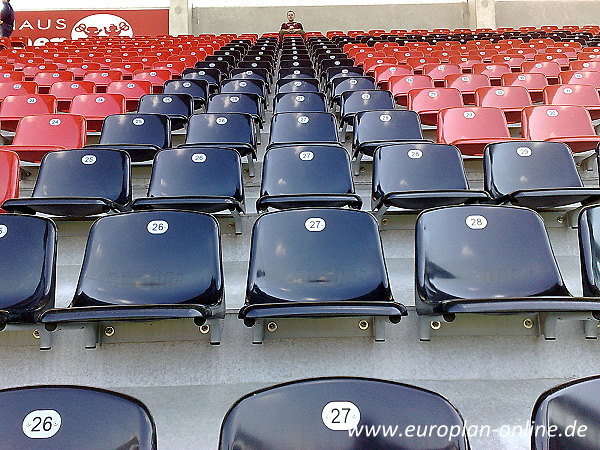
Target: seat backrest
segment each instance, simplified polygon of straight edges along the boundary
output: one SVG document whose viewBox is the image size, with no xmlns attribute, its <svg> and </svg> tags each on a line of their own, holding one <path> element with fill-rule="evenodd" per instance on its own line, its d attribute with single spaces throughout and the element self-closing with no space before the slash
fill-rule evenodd
<svg viewBox="0 0 600 450">
<path fill-rule="evenodd" d="M 570 105 L 591 106 L 600 106 L 600 97 L 596 88 L 592 85 L 576 84 L 562 84 L 558 85 L 549 85 L 544 88 L 544 103 L 548 105 Z"/>
<path fill-rule="evenodd" d="M 132 80 L 143 80 L 150 81 L 153 86 L 162 86 L 164 83 L 172 78 L 171 71 L 166 69 L 154 69 L 150 70 L 146 70 L 138 71 L 134 72 Z"/>
<path fill-rule="evenodd" d="M 351 77 L 343 77 L 335 78 L 332 82 L 333 90 L 332 95 L 335 97 L 341 96 L 343 92 L 351 90 L 372 90 L 376 89 L 374 81 L 371 77 L 357 77 L 353 76 Z"/>
<path fill-rule="evenodd" d="M 147 113 L 164 114 L 169 116 L 174 115 L 188 117 L 193 113 L 194 109 L 193 99 L 191 95 L 187 93 L 183 93 L 167 94 L 164 93 L 160 94 L 146 94 L 141 97 L 139 102 L 138 111 L 140 113 Z"/>
<path fill-rule="evenodd" d="M 405 110 L 377 110 L 375 111 L 365 111 L 355 114 L 353 130 L 354 130 L 353 137 L 354 146 L 357 146 L 366 141 L 375 141 L 379 142 L 399 140 L 422 140 L 423 138 L 419 116 L 415 111 Z"/>
<path fill-rule="evenodd" d="M 600 297 L 600 252 L 597 251 L 600 246 L 599 238 L 600 236 L 600 211 L 597 206 L 593 205 L 582 210 L 579 216 L 578 232 L 579 240 L 581 268 L 583 291 L 584 296 Z"/>
<path fill-rule="evenodd" d="M 244 79 L 230 79 L 222 81 L 220 92 L 223 93 L 247 93 L 254 94 L 259 96 L 264 97 L 265 94 L 263 86 L 263 83 L 258 80 Z"/>
<path fill-rule="evenodd" d="M 86 126 L 85 119 L 82 115 L 68 114 L 38 114 L 40 115 L 25 116 L 18 123 L 13 142 L 13 145 L 19 145 L 23 146 L 34 145 L 54 145 L 70 149 L 82 148 L 85 143 L 86 135 Z"/>
<path fill-rule="evenodd" d="M 214 218 L 205 214 L 186 211 L 165 210 L 161 211 L 141 211 L 102 217 L 95 222 L 90 231 L 76 291 L 71 306 L 183 304 L 217 305 L 222 303 L 223 287 L 219 226 Z"/>
<path fill-rule="evenodd" d="M 393 109 L 394 107 L 394 100 L 391 92 L 383 90 L 353 90 L 349 91 L 346 91 L 341 94 L 341 113 L 342 117 L 362 111 L 382 109 L 380 110 Z"/>
<path fill-rule="evenodd" d="M 561 66 L 557 62 L 551 61 L 542 62 L 534 61 L 525 61 L 521 66 L 521 71 L 527 73 L 539 73 L 543 74 L 547 77 L 558 77 L 561 71 Z"/>
<path fill-rule="evenodd" d="M 36 94 L 38 87 L 37 83 L 30 81 L 19 81 L 15 82 L 11 81 L 2 81 L 0 84 L 0 100 L 4 100 L 6 96 L 13 95 L 19 95 Z"/>
<path fill-rule="evenodd" d="M 185 144 L 214 144 L 216 145 L 229 143 L 231 144 L 236 143 L 254 145 L 255 143 L 254 130 L 252 117 L 248 114 L 234 113 L 203 113 L 192 115 L 189 120 Z"/>
<path fill-rule="evenodd" d="M 387 193 L 394 192 L 446 190 L 463 190 L 469 188 L 463 166 L 461 152 L 455 147 L 450 145 L 423 143 L 412 143 L 410 144 L 397 144 L 381 146 L 375 152 L 373 158 L 373 179 L 372 188 L 373 198 L 380 198 Z"/>
<path fill-rule="evenodd" d="M 416 299 L 418 312 L 421 303 L 432 305 L 449 299 L 487 299 L 552 295 L 562 296 L 568 294 L 554 257 L 543 221 L 539 215 L 532 210 L 509 206 L 469 206 L 437 208 L 425 211 L 417 218 L 415 240 Z M 515 230 L 528 230 L 517 234 Z"/>
<path fill-rule="evenodd" d="M 529 90 L 541 90 L 549 84 L 545 75 L 541 73 L 511 73 L 502 75 L 501 82 L 503 86 L 521 86 L 525 87 Z"/>
<path fill-rule="evenodd" d="M 505 108 L 522 108 L 527 106 L 531 106 L 532 102 L 529 92 L 524 86 L 490 86 L 477 88 L 475 92 L 475 106 Z"/>
<path fill-rule="evenodd" d="M 270 129 L 270 140 L 269 145 L 292 143 L 297 143 L 324 142 L 337 143 L 338 141 L 336 120 L 333 115 L 329 113 L 313 112 L 302 112 L 300 113 L 280 113 L 273 116 Z"/>
<path fill-rule="evenodd" d="M 69 111 L 72 114 L 79 114 L 88 117 L 105 117 L 112 114 L 121 114 L 125 112 L 125 98 L 122 94 L 94 93 L 89 94 L 82 94 L 75 96 L 72 100 Z"/>
<path fill-rule="evenodd" d="M 160 148 L 167 148 L 171 147 L 171 133 L 170 120 L 166 115 L 160 114 L 149 114 L 133 113 L 131 114 L 115 114 L 107 116 L 102 127 L 99 143 L 104 145 L 117 144 L 137 144 L 154 145 Z"/>
<path fill-rule="evenodd" d="M 1 208 L 3 202 L 6 200 L 19 197 L 20 162 L 18 154 L 7 150 L 0 152 L 0 213 L 4 212 Z"/>
<path fill-rule="evenodd" d="M 304 111 L 325 112 L 327 111 L 326 103 L 324 94 L 317 92 L 290 92 L 288 93 L 280 93 L 275 96 L 274 101 L 274 106 L 273 110 L 274 114 L 285 112 L 300 112 Z"/>
<path fill-rule="evenodd" d="M 257 97 L 253 97 L 248 94 L 243 94 L 239 93 L 235 94 L 230 94 L 224 93 L 211 96 L 207 108 L 207 113 L 242 113 L 256 116 L 260 116 L 260 105 Z"/>
<path fill-rule="evenodd" d="M 146 406 L 134 398 L 118 393 L 101 389 L 79 386 L 56 386 L 29 386 L 0 390 L 0 427 L 5 445 L 11 448 L 30 448 L 36 444 L 49 448 L 83 448 L 94 446 L 105 448 L 136 448 L 142 450 L 156 450 L 156 434 L 154 421 Z M 91 422 L 96 426 L 90 427 Z"/>
<path fill-rule="evenodd" d="M 257 219 L 253 228 L 246 294 L 246 301 L 253 303 L 333 301 L 391 301 L 392 295 L 387 276 L 376 220 L 368 212 L 330 208 L 303 208 L 263 214 Z M 356 245 L 356 236 L 361 236 L 361 245 Z"/>
<path fill-rule="evenodd" d="M 522 133 L 524 138 L 530 140 L 543 140 L 556 137 L 579 136 L 594 136 L 595 132 L 588 111 L 584 108 L 580 106 L 538 105 L 529 107 L 523 109 L 522 124 Z"/>
<path fill-rule="evenodd" d="M 126 80 L 124 81 L 113 81 L 108 84 L 107 88 L 107 93 L 114 94 L 121 94 L 127 99 L 139 99 L 143 95 L 148 94 L 152 92 L 152 85 L 150 81 L 136 80 Z"/>
<path fill-rule="evenodd" d="M 539 430 L 531 436 L 531 450 L 554 449 L 560 449 L 565 448 L 582 450 L 595 448 L 598 444 L 598 425 L 597 418 L 600 414 L 600 405 L 597 394 L 600 384 L 600 377 L 594 376 L 586 378 L 578 379 L 556 386 L 540 395 L 533 408 L 531 420 L 533 430 Z"/>
<path fill-rule="evenodd" d="M 41 114 L 56 113 L 57 101 L 53 95 L 45 94 L 29 94 L 27 95 L 11 95 L 6 97 L 0 106 L 0 118 L 5 117 L 9 117 Z"/>
<path fill-rule="evenodd" d="M 241 201 L 244 197 L 241 162 L 240 154 L 233 149 L 213 147 L 187 147 L 183 148 L 161 150 L 154 158 L 152 173 L 148 190 L 148 197 L 181 196 L 213 196 L 232 197 Z"/>
<path fill-rule="evenodd" d="M 431 88 L 413 89 L 408 92 L 408 109 L 418 112 L 425 111 L 434 111 L 449 107 L 463 107 L 463 99 L 459 90 L 454 88 L 439 88 Z"/>
<path fill-rule="evenodd" d="M 438 114 L 438 142 L 445 143 L 450 143 L 456 140 L 461 139 L 492 138 L 509 139 L 510 135 L 506 119 L 504 115 L 500 109 L 491 107 L 465 107 L 461 108 L 452 108 L 442 109 Z"/>
<path fill-rule="evenodd" d="M 319 92 L 319 88 L 318 81 L 315 79 L 306 78 L 308 79 L 281 79 L 277 81 L 277 93 L 304 92 Z"/>
<path fill-rule="evenodd" d="M 92 81 L 96 83 L 96 85 L 105 86 L 114 81 L 122 80 L 123 76 L 122 72 L 119 70 L 99 70 L 95 71 L 89 71 L 84 75 L 83 79 L 88 81 Z"/>
<path fill-rule="evenodd" d="M 484 154 L 484 173 L 485 189 L 495 198 L 520 190 L 552 188 L 579 187 L 583 186 L 570 150 L 566 144 L 555 142 L 505 142 L 490 144 L 486 147 Z"/>
<path fill-rule="evenodd" d="M 273 147 L 266 152 L 264 159 L 261 186 L 261 195 L 311 194 L 318 193 L 328 194 L 333 193 L 354 193 L 354 187 L 350 170 L 350 164 L 348 155 L 345 149 L 337 145 L 316 145 L 296 145 Z"/>
<path fill-rule="evenodd" d="M 32 195 L 34 197 L 98 197 L 107 199 L 122 205 L 128 204 L 131 200 L 130 159 L 128 153 L 118 150 L 85 148 L 87 149 L 58 151 L 46 154 L 43 159 Z"/>
<path fill-rule="evenodd" d="M 598 89 L 600 88 L 600 71 L 596 70 L 591 70 L 587 71 L 581 70 L 572 70 L 568 71 L 562 71 L 559 76 L 559 82 L 563 84 L 582 84 L 591 85 Z"/>
<path fill-rule="evenodd" d="M 381 446 L 404 450 L 420 448 L 439 449 L 443 448 L 468 449 L 469 443 L 463 432 L 456 438 L 440 437 L 435 433 L 425 433 L 423 437 L 409 437 L 398 432 L 393 438 L 359 437 L 350 434 L 349 430 L 363 430 L 389 422 L 397 425 L 403 430 L 410 425 L 422 430 L 432 424 L 450 429 L 463 430 L 464 424 L 461 415 L 451 403 L 437 393 L 413 386 L 376 379 L 338 377 L 301 380 L 271 387 L 245 395 L 234 404 L 227 413 L 221 426 L 219 450 L 240 448 L 249 443 L 258 448 L 304 448 L 308 449 L 333 448 L 344 450 L 354 449 L 358 446 L 374 448 Z M 286 429 L 286 433 L 277 432 Z"/>
<path fill-rule="evenodd" d="M 54 306 L 55 283 L 56 247 L 56 228 L 51 220 L 32 216 L 7 214 L 0 214 L 0 251 L 5 259 L 5 264 L 0 265 L 0 282 L 2 286 L 0 293 L 0 322 L 35 322 L 41 312 Z"/>
<path fill-rule="evenodd" d="M 488 75 L 482 74 L 471 73 L 469 74 L 450 74 L 445 77 L 445 87 L 452 87 L 457 89 L 463 92 L 474 92 L 478 87 L 489 86 L 491 85 Z"/>
<path fill-rule="evenodd" d="M 60 81 L 53 83 L 50 87 L 49 94 L 54 95 L 59 100 L 70 100 L 77 95 L 82 94 L 93 93 L 95 90 L 95 83 L 88 81 Z"/>
<path fill-rule="evenodd" d="M 208 92 L 209 88 L 207 82 L 203 80 L 189 80 L 180 79 L 176 80 L 170 80 L 164 83 L 163 94 L 187 94 L 191 96 L 195 99 L 201 99 L 205 100 L 208 99 Z"/>
</svg>

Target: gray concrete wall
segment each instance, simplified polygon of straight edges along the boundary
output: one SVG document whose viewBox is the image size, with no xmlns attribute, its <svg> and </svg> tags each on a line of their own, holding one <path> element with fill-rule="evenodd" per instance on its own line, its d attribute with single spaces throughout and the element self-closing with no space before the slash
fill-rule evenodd
<svg viewBox="0 0 600 450">
<path fill-rule="evenodd" d="M 496 23 L 497 27 L 509 27 L 532 26 L 555 25 L 559 26 L 566 25 L 596 25 L 600 23 L 600 1 L 572 0 L 550 1 L 534 1 L 530 0 L 516 1 L 496 1 Z"/>
<path fill-rule="evenodd" d="M 409 29 L 458 28 L 469 27 L 468 3 L 463 2 L 456 3 L 412 4 L 353 5 L 293 6 L 297 19 L 307 31 L 326 31 L 330 30 Z M 194 7 L 192 34 L 206 33 L 255 33 L 276 32 L 286 19 L 286 13 L 290 6 L 279 7 Z"/>
</svg>

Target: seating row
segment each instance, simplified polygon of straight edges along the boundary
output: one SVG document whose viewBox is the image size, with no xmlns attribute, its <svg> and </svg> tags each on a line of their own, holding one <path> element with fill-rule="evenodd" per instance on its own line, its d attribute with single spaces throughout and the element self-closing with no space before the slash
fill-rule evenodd
<svg viewBox="0 0 600 450">
<path fill-rule="evenodd" d="M 256 449 L 262 448 L 353 449 L 358 447 L 407 449 L 422 448 L 470 449 L 469 438 L 478 434 L 479 430 L 472 430 L 455 406 L 438 393 L 411 385 L 371 378 L 343 377 L 327 377 L 298 380 L 273 386 L 244 395 L 231 406 L 222 421 L 218 445 L 221 450 L 241 448 Z M 11 448 L 28 448 L 36 442 L 50 449 L 95 447 L 110 448 L 137 448 L 141 450 L 154 450 L 158 447 L 155 421 L 147 406 L 135 398 L 112 391 L 82 386 L 48 385 L 4 389 L 0 391 L 0 426 L 5 444 Z M 600 411 L 596 393 L 599 387 L 599 377 L 590 377 L 575 380 L 559 385 L 541 394 L 534 405 L 530 422 L 525 430 L 519 430 L 523 440 L 530 439 L 532 449 L 561 448 L 591 449 L 599 446 L 597 417 Z"/>
</svg>

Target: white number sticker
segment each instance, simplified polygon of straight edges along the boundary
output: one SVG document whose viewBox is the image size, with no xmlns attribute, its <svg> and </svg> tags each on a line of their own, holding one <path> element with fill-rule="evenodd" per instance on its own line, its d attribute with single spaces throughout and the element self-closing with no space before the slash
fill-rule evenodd
<svg viewBox="0 0 600 450">
<path fill-rule="evenodd" d="M 53 72 L 52 77 L 57 78 L 61 75 L 58 73 L 54 73 Z"/>
<path fill-rule="evenodd" d="M 239 97 L 237 96 L 233 96 L 229 98 L 232 103 L 237 103 L 239 101 Z"/>
<path fill-rule="evenodd" d="M 398 69 L 395 67 L 390 67 L 389 70 L 390 72 L 394 72 Z"/>
<path fill-rule="evenodd" d="M 461 81 L 465 82 L 469 82 L 470 78 L 471 77 L 466 76 L 462 76 L 461 79 Z"/>
<path fill-rule="evenodd" d="M 191 158 L 194 163 L 201 163 L 205 162 L 207 158 L 205 154 L 201 153 L 194 153 Z"/>
<path fill-rule="evenodd" d="M 559 115 L 559 113 L 558 111 L 553 109 L 550 109 L 546 111 L 547 115 L 551 117 L 555 117 Z"/>
<path fill-rule="evenodd" d="M 143 125 L 145 122 L 143 118 L 134 118 L 132 122 L 134 125 L 139 126 Z"/>
<path fill-rule="evenodd" d="M 489 65 L 487 65 L 486 68 L 488 70 L 492 70 L 493 68 L 493 66 Z"/>
<path fill-rule="evenodd" d="M 538 63 L 534 65 L 536 66 L 534 67 L 538 68 L 542 68 L 544 66 L 540 63 Z"/>
<path fill-rule="evenodd" d="M 242 87 L 246 87 L 247 86 L 247 82 L 242 81 L 243 82 L 241 82 L 238 84 Z"/>
<path fill-rule="evenodd" d="M 408 151 L 408 157 L 412 159 L 418 159 L 422 158 L 423 154 L 421 150 L 415 149 L 413 149 Z"/>
<path fill-rule="evenodd" d="M 526 76 L 524 75 L 520 75 L 516 78 L 520 81 L 524 81 L 526 80 Z"/>
<path fill-rule="evenodd" d="M 297 62 L 293 62 L 292 66 L 293 65 L 294 66 L 298 66 L 301 65 Z M 339 61 L 336 61 L 336 63 L 339 63 Z"/>
<path fill-rule="evenodd" d="M 518 147 L 516 151 L 519 156 L 523 157 L 527 157 L 531 156 L 532 152 L 530 148 L 528 147 Z"/>
<path fill-rule="evenodd" d="M 35 104 L 37 101 L 37 99 L 35 98 L 28 98 L 27 101 L 28 104 Z"/>
<path fill-rule="evenodd" d="M 299 158 L 303 161 L 311 161 L 314 157 L 314 153 L 310 151 L 304 151 L 299 154 Z"/>
<path fill-rule="evenodd" d="M 254 72 L 252 70 L 248 70 L 244 73 L 246 73 L 246 75 L 252 75 Z"/>
<path fill-rule="evenodd" d="M 225 117 L 219 117 L 216 119 L 216 123 L 220 125 L 223 125 L 227 123 L 228 121 L 229 120 Z"/>
<path fill-rule="evenodd" d="M 108 73 L 101 73 L 101 77 L 108 77 Z"/>
<path fill-rule="evenodd" d="M 162 102 L 165 103 L 171 103 L 173 101 L 172 97 L 163 97 Z"/>
<path fill-rule="evenodd" d="M 428 96 L 432 98 L 436 98 L 438 96 L 438 92 L 434 91 L 430 91 L 428 94 Z"/>
<path fill-rule="evenodd" d="M 484 216 L 478 215 L 474 215 L 472 216 L 468 216 L 466 219 L 466 225 L 470 228 L 475 230 L 484 229 L 487 225 L 487 220 Z"/>
<path fill-rule="evenodd" d="M 302 86 L 302 82 L 298 81 L 296 81 L 292 84 L 296 87 L 298 87 Z"/>
<path fill-rule="evenodd" d="M 501 89 L 497 89 L 495 92 L 495 95 L 499 96 L 503 96 L 505 95 L 505 91 Z"/>
<path fill-rule="evenodd" d="M 325 229 L 326 223 L 323 218 L 310 218 L 305 221 L 304 225 L 307 230 L 311 232 L 319 232 Z"/>
<path fill-rule="evenodd" d="M 475 117 L 475 113 L 471 111 L 466 111 L 468 112 L 464 112 L 463 115 L 466 119 L 471 119 Z"/>
<path fill-rule="evenodd" d="M 295 70 L 294 69 L 293 74 L 297 74 L 296 75 L 300 74 L 300 71 L 299 70 Z"/>
<path fill-rule="evenodd" d="M 22 85 L 17 83 L 18 84 L 14 84 L 13 86 L 13 89 L 21 89 L 22 87 Z"/>
<path fill-rule="evenodd" d="M 357 84 L 357 80 L 355 79 L 350 79 L 349 82 L 350 85 L 354 85 Z"/>
<path fill-rule="evenodd" d="M 73 89 L 78 89 L 80 85 L 78 83 L 74 83 L 69 86 Z"/>
<path fill-rule="evenodd" d="M 147 227 L 147 231 L 152 234 L 161 234 L 165 233 L 168 229 L 168 224 L 166 221 L 160 220 L 156 220 L 148 223 Z"/>
<path fill-rule="evenodd" d="M 379 117 L 380 121 L 385 122 L 389 122 L 391 120 L 391 116 L 388 114 L 381 114 Z"/>
<path fill-rule="evenodd" d="M 6 225 L 0 225 L 0 238 L 4 237 L 6 235 L 8 230 Z"/>
<path fill-rule="evenodd" d="M 152 75 L 153 77 L 157 75 L 157 72 L 153 71 L 152 71 L 149 73 L 151 77 Z"/>
<path fill-rule="evenodd" d="M 349 73 L 348 69 L 342 69 L 342 71 L 340 71 L 344 74 L 345 74 Z"/>
<path fill-rule="evenodd" d="M 256 63 L 252 63 L 251 65 L 252 67 L 256 67 L 259 65 Z"/>
<path fill-rule="evenodd" d="M 107 100 L 103 97 L 98 97 L 95 99 L 96 103 L 103 103 Z"/>
<path fill-rule="evenodd" d="M 199 73 L 197 74 L 201 75 L 205 75 L 206 73 L 205 71 L 201 70 L 197 72 Z"/>
<path fill-rule="evenodd" d="M 183 85 L 183 87 L 187 88 L 191 87 L 192 84 L 189 82 L 185 82 L 181 84 Z"/>
<path fill-rule="evenodd" d="M 590 67 L 590 64 L 586 62 L 582 64 L 584 68 L 585 67 L 587 68 Z"/>
<path fill-rule="evenodd" d="M 294 98 L 296 98 L 296 101 L 301 102 L 305 101 L 305 97 L 302 95 L 298 95 Z"/>
<path fill-rule="evenodd" d="M 572 89 L 567 87 L 568 88 L 564 88 L 563 91 L 566 94 L 572 94 L 573 92 L 573 90 Z"/>
<path fill-rule="evenodd" d="M 82 163 L 86 165 L 91 165 L 95 163 L 97 159 L 98 158 L 94 155 L 84 155 L 81 159 Z"/>
<path fill-rule="evenodd" d="M 10 78 L 11 74 L 7 73 L 6 73 L 2 75 L 4 76 L 2 77 L 6 78 Z"/>
<path fill-rule="evenodd" d="M 443 71 L 445 70 L 445 66 L 441 65 L 442 66 L 437 66 L 437 70 L 439 71 Z"/>
<path fill-rule="evenodd" d="M 34 439 L 46 439 L 52 437 L 59 431 L 62 422 L 60 414 L 54 410 L 35 410 L 26 415 L 22 424 L 22 432 L 28 437 Z"/>
<path fill-rule="evenodd" d="M 367 100 L 371 98 L 370 94 L 368 93 L 363 93 L 361 96 L 361 97 L 363 100 Z"/>
<path fill-rule="evenodd" d="M 325 426 L 331 430 L 336 431 L 342 431 L 351 430 L 357 428 L 361 418 L 360 411 L 356 405 L 351 402 L 343 401 L 337 402 L 330 402 L 323 407 L 322 414 L 322 420 Z"/>
<path fill-rule="evenodd" d="M 61 124 L 61 120 L 57 118 L 53 118 L 49 120 L 49 125 L 53 126 L 57 126 Z"/>
<path fill-rule="evenodd" d="M 583 75 L 580 73 L 576 73 L 575 75 L 574 73 L 574 78 L 581 79 L 583 78 Z"/>
<path fill-rule="evenodd" d="M 299 123 L 304 124 L 308 123 L 309 121 L 309 117 L 305 116 L 299 116 L 297 120 Z"/>
</svg>

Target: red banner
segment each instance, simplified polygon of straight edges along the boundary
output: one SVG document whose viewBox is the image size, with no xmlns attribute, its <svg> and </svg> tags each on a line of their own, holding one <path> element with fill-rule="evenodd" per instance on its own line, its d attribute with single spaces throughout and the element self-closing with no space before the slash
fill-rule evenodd
<svg viewBox="0 0 600 450">
<path fill-rule="evenodd" d="M 145 9 L 143 10 L 93 10 L 15 11 L 16 23 L 12 37 L 29 37 L 29 45 L 42 45 L 49 41 L 62 41 L 66 39 L 77 39 L 96 36 L 126 36 L 130 37 L 144 35 L 168 35 L 169 9 Z"/>
</svg>

